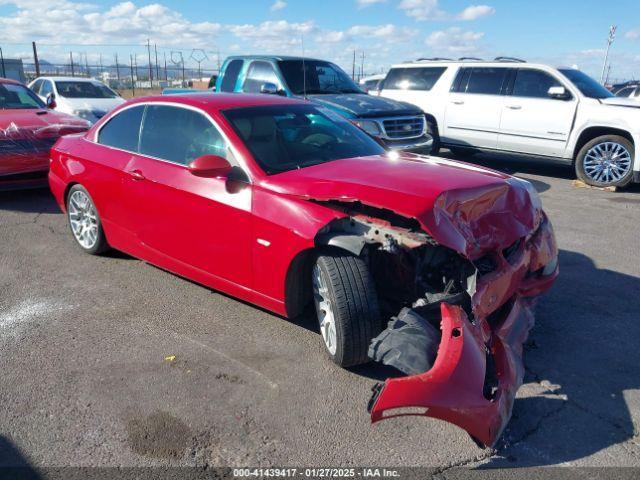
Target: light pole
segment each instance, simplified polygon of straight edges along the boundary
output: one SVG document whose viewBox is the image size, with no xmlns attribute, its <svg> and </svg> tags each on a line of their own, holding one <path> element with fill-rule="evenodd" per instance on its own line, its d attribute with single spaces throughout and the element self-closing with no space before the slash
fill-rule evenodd
<svg viewBox="0 0 640 480">
<path fill-rule="evenodd" d="M 600 83 L 604 84 L 605 79 L 605 75 L 608 58 L 609 53 L 611 45 L 615 39 L 616 29 L 617 31 L 617 26 L 614 25 L 610 27 L 609 36 L 607 40 L 607 48 L 606 48 Z"/>
</svg>

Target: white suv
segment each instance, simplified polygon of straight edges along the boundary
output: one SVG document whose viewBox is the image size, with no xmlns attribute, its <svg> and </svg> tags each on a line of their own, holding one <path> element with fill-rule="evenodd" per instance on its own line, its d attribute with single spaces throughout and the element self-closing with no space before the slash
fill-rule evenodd
<svg viewBox="0 0 640 480">
<path fill-rule="evenodd" d="M 640 181 L 640 102 L 616 97 L 590 77 L 578 70 L 570 68 L 555 68 L 545 65 L 527 63 L 517 59 L 500 57 L 490 62 L 475 59 L 462 59 L 458 61 L 428 59 L 392 66 L 381 86 L 380 95 L 415 104 L 427 114 L 429 128 L 434 138 L 434 153 L 442 145 L 461 155 L 478 151 L 492 151 L 511 152 L 558 160 L 574 165 L 578 177 L 586 183 L 596 186 L 625 186 L 634 181 Z"/>
</svg>

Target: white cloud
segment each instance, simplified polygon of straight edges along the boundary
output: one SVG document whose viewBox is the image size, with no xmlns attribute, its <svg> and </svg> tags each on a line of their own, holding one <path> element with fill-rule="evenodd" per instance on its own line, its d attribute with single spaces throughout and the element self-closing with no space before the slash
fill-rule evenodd
<svg viewBox="0 0 640 480">
<path fill-rule="evenodd" d="M 425 21 L 429 20 L 434 21 L 456 20 L 467 21 L 472 21 L 495 13 L 495 8 L 487 5 L 470 5 L 457 14 L 447 12 L 440 8 L 438 0 L 402 0 L 398 8 L 404 11 L 406 15 L 420 21 Z"/>
<path fill-rule="evenodd" d="M 279 11 L 285 8 L 286 8 L 287 4 L 285 1 L 281 0 L 276 0 L 269 9 L 273 12 Z"/>
<path fill-rule="evenodd" d="M 446 18 L 446 13 L 438 7 L 438 0 L 402 0 L 400 3 L 399 8 L 404 11 L 407 16 L 415 18 L 417 20 L 423 21 L 428 20 L 441 20 Z"/>
<path fill-rule="evenodd" d="M 636 40 L 640 39 L 640 29 L 634 29 L 636 30 L 631 30 L 625 33 L 625 38 L 631 40 Z"/>
<path fill-rule="evenodd" d="M 283 20 L 277 21 L 265 21 L 258 25 L 250 24 L 228 26 L 227 30 L 240 39 L 248 41 L 254 46 L 264 51 L 270 51 L 279 50 L 281 53 L 286 47 L 301 46 L 301 39 L 318 31 L 313 21 L 298 23 L 293 23 Z"/>
<path fill-rule="evenodd" d="M 360 9 L 368 7 L 373 5 L 375 4 L 384 3 L 388 0 L 356 0 L 357 5 Z"/>
<path fill-rule="evenodd" d="M 480 49 L 479 43 L 484 36 L 484 33 L 467 30 L 463 30 L 458 27 L 452 27 L 445 30 L 436 31 L 432 33 L 426 38 L 425 43 L 432 49 L 434 54 L 441 56 L 446 54 L 455 55 L 468 55 L 477 53 Z"/>
<path fill-rule="evenodd" d="M 476 20 L 480 18 L 492 15 L 495 13 L 495 8 L 485 5 L 471 5 L 465 9 L 457 15 L 457 19 L 467 21 L 471 21 Z"/>
</svg>

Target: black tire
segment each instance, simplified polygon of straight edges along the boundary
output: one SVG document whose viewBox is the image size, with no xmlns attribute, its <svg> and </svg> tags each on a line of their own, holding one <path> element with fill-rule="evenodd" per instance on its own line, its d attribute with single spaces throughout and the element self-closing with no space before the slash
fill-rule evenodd
<svg viewBox="0 0 640 480">
<path fill-rule="evenodd" d="M 85 252 L 92 255 L 99 255 L 109 250 L 110 247 L 106 239 L 99 215 L 92 198 L 88 191 L 81 184 L 76 184 L 70 188 L 66 198 L 67 216 L 72 235 L 78 246 Z M 95 223 L 97 227 L 97 236 L 95 242 L 89 247 L 82 245 L 74 233 L 71 221 L 70 204 L 72 195 L 76 192 L 81 192 L 86 195 L 94 210 L 96 219 Z"/>
<path fill-rule="evenodd" d="M 633 175 L 634 153 L 634 147 L 632 143 L 624 137 L 616 135 L 604 135 L 595 138 L 585 144 L 579 151 L 575 159 L 575 170 L 578 179 L 589 185 L 599 187 L 625 187 L 632 181 Z M 585 167 L 584 162 L 588 152 L 595 146 L 606 142 L 611 142 L 616 143 L 624 147 L 630 155 L 631 166 L 628 171 L 623 177 L 616 181 L 597 181 L 589 176 L 585 171 Z"/>
<path fill-rule="evenodd" d="M 441 147 L 439 133 L 437 124 L 434 120 L 427 117 L 426 121 L 427 127 L 427 132 L 433 139 L 433 143 L 430 152 L 431 155 L 437 155 L 439 152 Z"/>
<path fill-rule="evenodd" d="M 454 156 L 460 159 L 473 157 L 472 156 L 477 152 L 471 149 L 462 148 L 456 147 L 449 147 L 449 149 Z"/>
<path fill-rule="evenodd" d="M 343 367 L 348 367 L 366 363 L 370 361 L 367 353 L 371 340 L 381 332 L 381 321 L 377 295 L 373 279 L 366 264 L 363 260 L 348 253 L 334 250 L 320 254 L 312 271 L 312 277 L 319 271 L 324 280 L 335 324 L 335 352 L 331 352 L 327 343 L 322 336 L 325 350 L 333 362 Z M 313 279 L 315 302 L 319 324 L 321 317 L 317 281 Z"/>
</svg>

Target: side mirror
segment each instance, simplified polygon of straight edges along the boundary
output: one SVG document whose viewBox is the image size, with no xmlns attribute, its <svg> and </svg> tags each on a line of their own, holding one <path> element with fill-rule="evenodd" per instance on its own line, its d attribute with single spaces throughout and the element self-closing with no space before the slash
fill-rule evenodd
<svg viewBox="0 0 640 480">
<path fill-rule="evenodd" d="M 189 169 L 192 174 L 197 176 L 214 178 L 225 177 L 232 171 L 232 166 L 225 158 L 215 155 L 204 155 L 197 158 L 191 162 L 188 166 Z"/>
<path fill-rule="evenodd" d="M 570 99 L 571 97 L 570 93 L 567 91 L 565 87 L 561 86 L 554 86 L 549 88 L 548 92 L 548 96 L 553 99 L 566 100 Z"/>
<path fill-rule="evenodd" d="M 275 95 L 278 94 L 278 88 L 276 84 L 269 82 L 265 82 L 267 83 L 262 84 L 260 89 L 260 93 L 265 94 Z"/>
<path fill-rule="evenodd" d="M 55 94 L 53 93 L 49 93 L 46 98 L 46 107 L 50 109 L 55 109 L 57 105 L 55 101 Z"/>
</svg>

